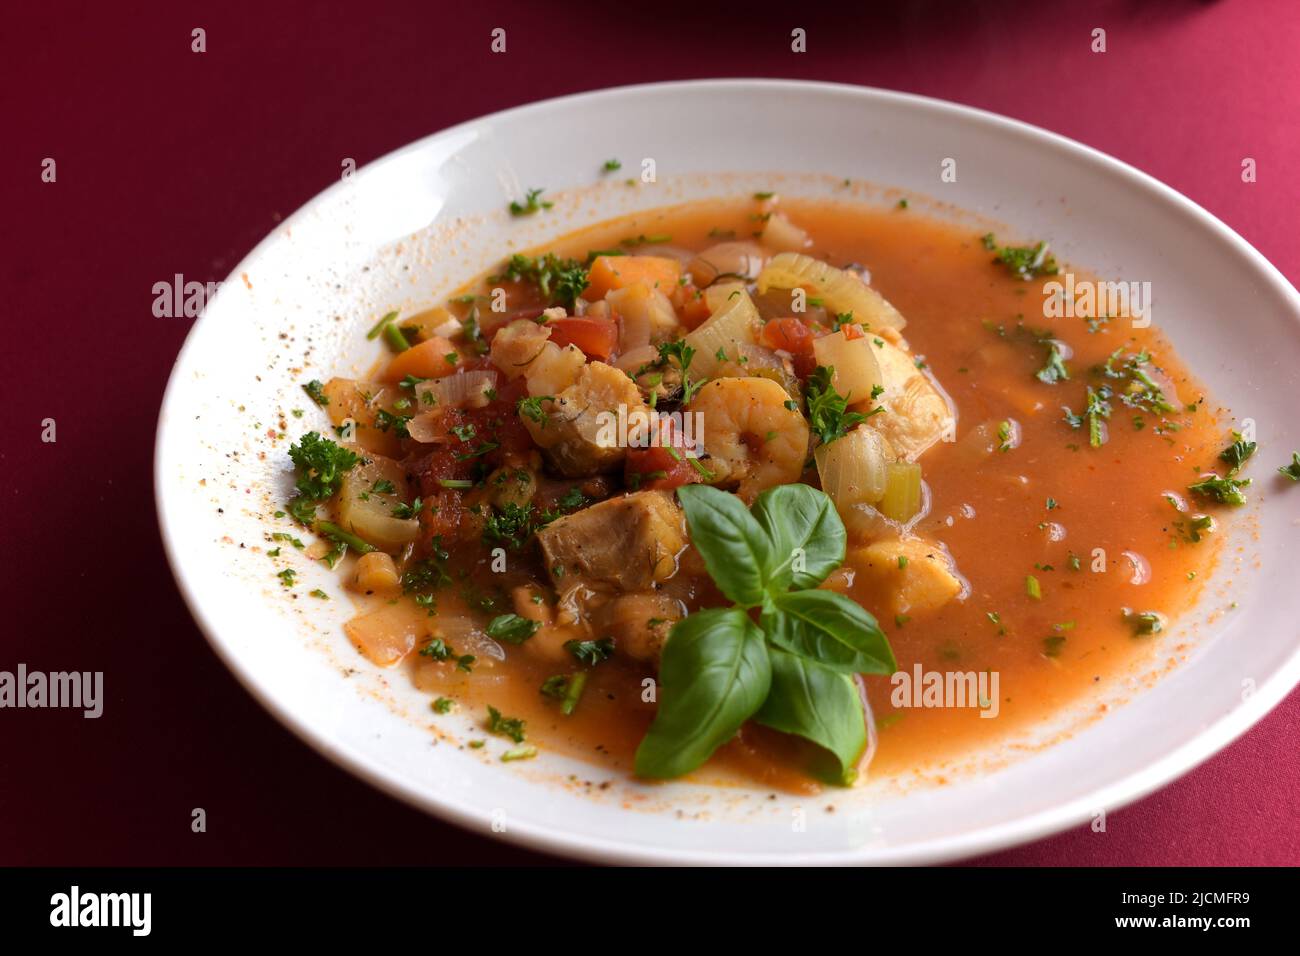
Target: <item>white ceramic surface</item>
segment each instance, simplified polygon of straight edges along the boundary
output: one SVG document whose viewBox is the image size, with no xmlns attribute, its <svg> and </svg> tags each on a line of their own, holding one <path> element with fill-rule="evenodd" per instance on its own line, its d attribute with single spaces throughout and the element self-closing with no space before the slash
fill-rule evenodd
<svg viewBox="0 0 1300 956">
<path fill-rule="evenodd" d="M 212 646 L 241 681 L 279 720 L 328 757 L 394 795 L 477 831 L 568 855 L 608 861 L 731 863 L 909 863 L 946 860 L 1038 837 L 1110 810 L 1165 783 L 1235 738 L 1285 695 L 1300 677 L 1300 594 L 1287 552 L 1300 532 L 1300 489 L 1282 488 L 1272 470 L 1300 446 L 1293 373 L 1300 365 L 1300 295 L 1247 243 L 1189 200 L 1120 162 L 1039 129 L 953 104 L 868 89 L 785 81 L 727 80 L 609 90 L 526 106 L 441 132 L 379 160 L 323 193 L 275 230 L 239 265 L 193 328 L 174 370 L 160 414 L 156 460 L 157 501 L 164 542 L 181 590 Z M 275 578 L 266 532 L 293 529 L 271 517 L 292 483 L 286 452 L 290 439 L 325 422 L 298 389 L 304 380 L 359 372 L 381 352 L 363 333 L 382 312 L 430 305 L 502 255 L 609 216 L 695 198 L 777 187 L 785 195 L 846 197 L 888 202 L 891 187 L 1012 224 L 1021 238 L 1049 237 L 1058 256 L 1110 278 L 1152 282 L 1154 318 L 1220 403 L 1257 422 L 1259 443 L 1251 505 L 1200 609 L 1175 629 L 1158 660 L 1070 711 L 1037 739 L 1010 740 L 947 769 L 948 785 L 880 780 L 813 799 L 679 784 L 647 788 L 553 754 L 513 765 L 455 744 L 476 734 L 467 714 L 435 718 L 401 671 L 379 671 L 357 656 L 340 629 L 351 609 L 333 574 L 295 552 L 286 557 L 300 577 L 292 599 Z M 546 186 L 556 208 L 543 215 L 513 221 L 503 207 L 531 186 Z M 645 156 L 656 160 L 657 183 L 628 186 Z M 598 167 L 608 157 L 621 157 L 625 170 L 602 178 Z M 957 182 L 939 182 L 943 159 L 957 160 Z M 1114 704 L 1104 719 L 1088 720 L 1101 700 Z M 318 585 L 335 598 L 325 603 L 306 596 Z M 569 773 L 608 789 L 566 782 Z M 271 438 L 285 420 L 289 439 Z"/>
</svg>

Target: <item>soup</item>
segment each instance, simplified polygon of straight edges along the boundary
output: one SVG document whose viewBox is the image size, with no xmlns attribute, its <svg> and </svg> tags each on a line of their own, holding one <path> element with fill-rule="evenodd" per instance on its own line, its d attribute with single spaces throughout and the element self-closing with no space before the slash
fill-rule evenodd
<svg viewBox="0 0 1300 956">
<path fill-rule="evenodd" d="M 299 490 L 287 512 L 322 536 L 317 553 L 346 577 L 362 606 L 347 635 L 375 665 L 406 668 L 438 714 L 471 709 L 484 732 L 466 746 L 490 747 L 509 763 L 551 747 L 642 778 L 740 779 L 794 792 L 852 783 L 865 769 L 894 774 L 1045 719 L 1158 645 L 1213 567 L 1220 513 L 1242 499 L 1237 470 L 1252 451 L 1135 307 L 1110 314 L 1085 300 L 1089 277 L 1064 274 L 1043 242 L 1019 247 L 899 205 L 886 209 L 758 195 L 651 211 L 586 229 L 531 255 L 514 255 L 444 304 L 415 315 L 386 314 L 369 331 L 394 353 L 364 382 L 337 378 L 304 386 L 335 427 L 304 435 L 293 447 Z"/>
</svg>

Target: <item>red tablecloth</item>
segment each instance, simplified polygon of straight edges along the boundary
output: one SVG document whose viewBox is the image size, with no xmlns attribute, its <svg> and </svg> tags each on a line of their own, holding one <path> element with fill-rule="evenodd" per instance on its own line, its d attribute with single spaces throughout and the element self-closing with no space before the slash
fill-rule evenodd
<svg viewBox="0 0 1300 956">
<path fill-rule="evenodd" d="M 167 374 L 191 320 L 152 317 L 152 285 L 173 275 L 218 280 L 281 218 L 337 179 L 342 156 L 364 162 L 429 132 L 503 107 L 581 90 L 658 79 L 753 75 L 812 78 L 903 89 L 984 107 L 1066 134 L 1130 162 L 1182 191 L 1238 230 L 1294 281 L 1300 272 L 1297 214 L 1300 6 L 1292 0 L 1133 2 L 976 4 L 924 0 L 813 15 L 803 6 L 707 5 L 518 3 L 310 3 L 292 12 L 274 4 L 52 6 L 44 3 L 9 9 L 0 43 L 5 325 L 1 490 L 8 569 L 0 574 L 4 618 L 0 668 L 104 670 L 108 701 L 99 721 L 57 711 L 0 710 L 0 863 L 545 863 L 547 859 L 444 825 L 371 790 L 296 742 L 237 686 L 205 644 L 176 593 L 157 541 L 150 475 L 155 416 Z M 1110 817 L 1105 835 L 1082 829 L 981 861 L 1004 864 L 1274 864 L 1299 862 L 1300 696 L 1294 694 L 1241 741 L 1170 787 Z M 489 55 L 489 31 L 507 29 L 508 54 Z M 790 52 L 791 28 L 807 29 L 807 54 Z M 1241 182 L 1242 158 L 1257 160 L 1258 183 Z M 193 807 L 207 810 L 207 833 L 190 832 Z M 1107 53 L 1091 53 L 1092 28 L 1107 30 Z M 43 158 L 57 160 L 57 183 L 40 182 Z M 42 419 L 57 420 L 57 443 L 40 441 Z M 194 27 L 206 29 L 206 54 L 190 52 Z"/>
</svg>

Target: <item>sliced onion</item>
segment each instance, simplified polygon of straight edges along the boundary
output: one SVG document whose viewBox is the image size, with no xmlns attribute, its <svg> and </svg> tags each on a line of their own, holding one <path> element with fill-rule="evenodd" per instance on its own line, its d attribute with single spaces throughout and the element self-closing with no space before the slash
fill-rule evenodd
<svg viewBox="0 0 1300 956">
<path fill-rule="evenodd" d="M 738 289 L 734 297 L 730 297 L 701 325 L 686 336 L 686 343 L 696 350 L 688 374 L 697 381 L 713 376 L 717 368 L 727 360 L 718 358 L 719 353 L 735 356 L 740 344 L 756 344 L 761 321 L 749 295 Z"/>
<path fill-rule="evenodd" d="M 823 489 L 843 515 L 859 503 L 877 504 L 883 498 L 887 484 L 887 464 L 892 455 L 884 438 L 873 429 L 861 426 L 846 435 L 817 449 L 814 456 Z"/>
<path fill-rule="evenodd" d="M 781 212 L 773 212 L 769 217 L 761 237 L 764 244 L 778 251 L 799 251 L 811 246 L 812 242 L 807 232 L 794 224 Z"/>
<path fill-rule="evenodd" d="M 482 408 L 490 402 L 490 392 L 497 388 L 498 374 L 491 370 L 460 371 L 449 376 L 416 384 L 416 405 L 425 411 L 449 408 Z"/>
<path fill-rule="evenodd" d="M 837 269 L 824 262 L 796 252 L 782 252 L 773 257 L 758 277 L 757 283 L 759 294 L 772 287 L 789 289 L 803 288 L 809 297 L 819 298 L 829 311 L 835 313 L 852 313 L 856 322 L 865 322 L 874 328 L 887 327 L 902 329 L 906 323 L 902 315 L 877 292 L 869 287 L 853 272 Z"/>
<path fill-rule="evenodd" d="M 728 241 L 709 247 L 692 259 L 688 269 L 696 286 L 702 288 L 709 286 L 721 278 L 754 279 L 762 269 L 765 258 L 762 248 L 753 241 Z"/>
</svg>

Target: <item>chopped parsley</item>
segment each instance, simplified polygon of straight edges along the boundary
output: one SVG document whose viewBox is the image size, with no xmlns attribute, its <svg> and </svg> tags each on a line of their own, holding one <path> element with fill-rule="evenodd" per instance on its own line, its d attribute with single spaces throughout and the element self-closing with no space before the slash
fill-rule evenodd
<svg viewBox="0 0 1300 956">
<path fill-rule="evenodd" d="M 400 502 L 394 506 L 391 513 L 394 518 L 405 520 L 416 519 L 423 509 L 423 502 L 420 497 L 416 497 L 411 503 Z"/>
<path fill-rule="evenodd" d="M 1045 275 L 1057 275 L 1059 270 L 1056 260 L 1048 253 L 1048 244 L 1043 240 L 1032 246 L 1019 247 L 999 246 L 993 234 L 989 233 L 980 238 L 986 249 L 995 252 L 994 262 L 1003 264 L 1011 273 L 1025 280 Z"/>
<path fill-rule="evenodd" d="M 317 406 L 323 407 L 329 405 L 329 397 L 325 394 L 323 384 L 318 380 L 312 380 L 301 387 Z"/>
<path fill-rule="evenodd" d="M 820 439 L 822 444 L 828 444 L 841 437 L 858 424 L 866 420 L 867 416 L 860 413 L 847 411 L 847 397 L 836 392 L 832 385 L 833 367 L 817 366 L 808 379 L 806 394 L 810 426 Z"/>
<path fill-rule="evenodd" d="M 1195 483 L 1188 485 L 1188 491 L 1222 504 L 1245 505 L 1247 500 L 1241 489 L 1253 483 L 1251 479 L 1238 479 L 1228 476 L 1210 475 Z"/>
<path fill-rule="evenodd" d="M 1282 466 L 1277 469 L 1278 473 L 1292 481 L 1300 482 L 1300 452 L 1293 452 L 1292 460 L 1291 464 Z"/>
<path fill-rule="evenodd" d="M 660 363 L 668 363 L 670 359 L 675 359 L 682 374 L 682 380 L 683 392 L 681 400 L 683 404 L 689 403 L 694 395 L 708 380 L 692 381 L 688 374 L 689 368 L 696 352 L 694 348 L 687 344 L 683 338 L 670 342 L 661 343 L 658 347 Z M 719 360 L 725 360 L 725 354 Z"/>
<path fill-rule="evenodd" d="M 519 645 L 534 635 L 541 626 L 541 622 L 527 619 L 513 613 L 507 613 L 495 617 L 489 624 L 486 631 L 489 636 L 514 645 Z"/>
<path fill-rule="evenodd" d="M 517 408 L 520 415 L 533 421 L 544 428 L 549 418 L 542 407 L 542 402 L 554 402 L 554 396 L 534 396 L 518 399 Z"/>
<path fill-rule="evenodd" d="M 1036 373 L 1036 377 L 1039 381 L 1049 384 L 1070 379 L 1069 372 L 1064 360 L 1064 356 L 1060 343 L 1054 339 L 1045 339 L 1044 341 L 1048 349 L 1048 355 L 1045 366 Z"/>
<path fill-rule="evenodd" d="M 323 501 L 337 492 L 344 475 L 360 461 L 357 455 L 313 431 L 302 436 L 298 442 L 291 445 L 289 455 L 298 470 L 296 487 L 301 498 L 313 502 Z"/>
<path fill-rule="evenodd" d="M 1234 440 L 1218 457 L 1231 466 L 1228 474 L 1235 474 L 1254 453 L 1257 448 L 1257 443 L 1245 441 L 1243 435 L 1235 430 L 1232 434 Z"/>
<path fill-rule="evenodd" d="M 542 188 L 526 190 L 524 202 L 512 201 L 509 206 L 510 214 L 517 217 L 535 214 L 542 210 L 552 208 L 554 203 L 540 199 L 541 195 L 545 190 Z"/>
<path fill-rule="evenodd" d="M 588 279 L 587 270 L 580 261 L 572 259 L 561 259 L 553 253 L 547 253 L 543 256 L 533 257 L 517 254 L 508 260 L 502 277 L 515 281 L 526 281 L 534 283 L 550 305 L 562 305 L 570 309 L 586 287 Z"/>
<path fill-rule="evenodd" d="M 519 718 L 507 717 L 494 707 L 489 704 L 488 709 L 488 718 L 486 726 L 489 732 L 493 734 L 506 737 L 517 743 L 522 743 L 525 739 L 525 721 Z"/>
<path fill-rule="evenodd" d="M 561 701 L 561 712 L 567 716 L 573 713 L 582 694 L 587 680 L 587 672 L 580 672 L 570 675 L 555 675 L 546 679 L 540 687 L 541 695 Z"/>
<path fill-rule="evenodd" d="M 594 666 L 610 658 L 614 652 L 614 643 L 612 638 L 607 637 L 597 640 L 591 640 L 581 641 L 573 640 L 566 642 L 563 646 L 578 660 L 583 663 Z"/>
<path fill-rule="evenodd" d="M 1135 636 L 1144 636 L 1156 634 L 1163 631 L 1165 625 L 1164 616 L 1154 611 L 1134 612 L 1126 608 L 1122 612 L 1124 621 L 1130 625 Z"/>
</svg>

